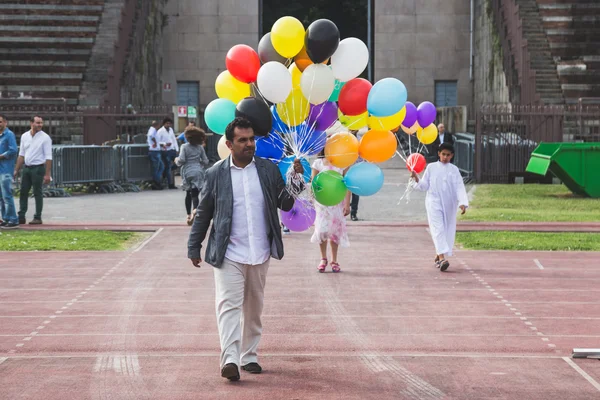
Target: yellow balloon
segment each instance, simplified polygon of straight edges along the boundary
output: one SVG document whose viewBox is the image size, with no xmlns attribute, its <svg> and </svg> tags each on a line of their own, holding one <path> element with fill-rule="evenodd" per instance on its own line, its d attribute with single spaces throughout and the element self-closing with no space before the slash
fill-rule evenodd
<svg viewBox="0 0 600 400">
<path fill-rule="evenodd" d="M 294 87 L 285 102 L 276 105 L 278 115 L 284 123 L 291 127 L 299 125 L 307 118 L 310 110 L 310 105 L 308 101 L 302 93 L 300 87 Z"/>
<path fill-rule="evenodd" d="M 400 126 L 405 117 L 406 113 L 406 109 L 404 106 L 399 112 L 393 115 L 385 117 L 369 116 L 368 120 L 368 124 L 371 129 L 378 130 L 391 130 L 396 128 Z"/>
<path fill-rule="evenodd" d="M 341 124 L 349 129 L 354 130 L 358 130 L 366 126 L 368 122 L 368 112 L 366 111 L 362 114 L 354 116 L 350 116 L 344 115 L 338 108 L 338 118 Z"/>
<path fill-rule="evenodd" d="M 290 16 L 280 18 L 276 21 L 271 30 L 271 41 L 274 48 L 280 55 L 287 58 L 291 58 L 297 55 L 301 50 L 304 44 L 305 29 L 301 22 L 297 19 Z"/>
<path fill-rule="evenodd" d="M 289 68 L 288 68 L 292 76 L 292 84 L 293 88 L 299 87 L 301 81 L 302 73 L 296 64 L 297 63 L 292 63 Z"/>
<path fill-rule="evenodd" d="M 417 132 L 417 137 L 420 142 L 426 145 L 430 144 L 434 142 L 438 135 L 438 130 L 436 126 L 433 123 L 428 126 L 424 128 L 418 128 L 416 134 Z"/>
<path fill-rule="evenodd" d="M 236 104 L 246 97 L 250 97 L 251 94 L 250 85 L 237 80 L 231 75 L 229 71 L 225 70 L 219 74 L 215 82 L 215 89 L 218 97 L 230 100 Z"/>
</svg>

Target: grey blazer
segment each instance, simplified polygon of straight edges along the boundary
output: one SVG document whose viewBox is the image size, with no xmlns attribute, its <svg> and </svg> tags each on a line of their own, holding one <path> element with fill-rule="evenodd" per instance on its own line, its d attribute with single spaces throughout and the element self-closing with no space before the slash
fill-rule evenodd
<svg viewBox="0 0 600 400">
<path fill-rule="evenodd" d="M 192 226 L 188 242 L 188 259 L 200 258 L 201 247 L 212 220 L 212 225 L 205 253 L 205 261 L 217 268 L 223 263 L 229 241 L 233 211 L 233 190 L 240 190 L 232 187 L 230 168 L 230 159 L 229 157 L 217 163 L 207 171 L 205 184 L 202 190 L 196 217 Z M 284 254 L 280 223 L 277 208 L 288 211 L 293 207 L 294 199 L 288 192 L 278 167 L 270 161 L 255 156 L 255 162 L 267 209 L 269 239 L 271 243 L 271 256 L 276 259 L 281 259 Z"/>
</svg>

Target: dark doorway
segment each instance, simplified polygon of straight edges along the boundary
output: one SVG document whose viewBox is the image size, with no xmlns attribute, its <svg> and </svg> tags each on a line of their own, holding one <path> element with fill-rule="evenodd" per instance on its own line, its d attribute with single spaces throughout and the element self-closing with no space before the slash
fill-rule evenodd
<svg viewBox="0 0 600 400">
<path fill-rule="evenodd" d="M 259 32 L 261 37 L 270 31 L 274 23 L 283 16 L 292 16 L 301 21 L 306 29 L 315 20 L 325 18 L 335 22 L 340 32 L 341 39 L 349 37 L 355 37 L 363 41 L 370 50 L 370 60 L 369 65 L 361 77 L 366 78 L 372 81 L 373 62 L 373 24 L 372 20 L 374 0 L 341 0 L 337 2 L 329 0 L 308 0 L 283 2 L 279 0 L 259 0 L 259 25 Z"/>
</svg>

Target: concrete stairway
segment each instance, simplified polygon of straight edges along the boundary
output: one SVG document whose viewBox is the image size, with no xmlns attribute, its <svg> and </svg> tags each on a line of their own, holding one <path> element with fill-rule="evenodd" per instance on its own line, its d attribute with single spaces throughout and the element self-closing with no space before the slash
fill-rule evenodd
<svg viewBox="0 0 600 400">
<path fill-rule="evenodd" d="M 543 28 L 549 42 L 551 54 L 555 61 L 563 94 L 567 104 L 574 104 L 582 97 L 600 97 L 600 0 L 536 0 L 538 5 Z"/>
<path fill-rule="evenodd" d="M 65 98 L 69 104 L 77 104 L 85 71 L 93 49 L 104 8 L 105 0 L 36 0 L 14 1 L 0 0 L 0 73 L 2 77 L 0 84 L 0 97 L 4 102 L 16 99 L 21 103 L 26 103 L 26 99 L 48 99 Z"/>
<path fill-rule="evenodd" d="M 536 91 L 539 95 L 543 104 L 564 104 L 564 99 L 557 72 L 556 64 L 552 56 L 550 44 L 546 35 L 536 0 L 515 0 L 519 8 L 520 17 L 522 21 L 523 33 L 528 44 L 528 48 L 531 59 L 531 67 L 536 73 Z"/>
</svg>

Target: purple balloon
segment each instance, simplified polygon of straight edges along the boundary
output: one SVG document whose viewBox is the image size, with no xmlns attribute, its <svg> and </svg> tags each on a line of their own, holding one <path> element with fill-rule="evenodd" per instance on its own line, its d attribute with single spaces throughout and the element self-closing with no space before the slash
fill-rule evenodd
<svg viewBox="0 0 600 400">
<path fill-rule="evenodd" d="M 312 226 L 316 217 L 316 212 L 311 202 L 306 200 L 296 199 L 293 208 L 289 211 L 281 211 L 281 220 L 284 225 L 292 231 L 300 232 L 306 230 Z"/>
<path fill-rule="evenodd" d="M 406 109 L 406 114 L 404 119 L 402 123 L 402 125 L 408 128 L 411 128 L 417 120 L 417 109 L 415 105 L 411 102 L 407 101 L 405 105 Z"/>
<path fill-rule="evenodd" d="M 337 120 L 338 116 L 338 108 L 335 102 L 328 101 L 317 105 L 311 105 L 307 123 L 311 129 L 319 131 L 324 131 L 330 127 Z"/>
<path fill-rule="evenodd" d="M 436 117 L 436 107 L 430 102 L 426 101 L 421 103 L 418 107 L 417 112 L 417 120 L 420 127 L 424 128 L 428 126 L 434 122 Z"/>
</svg>

